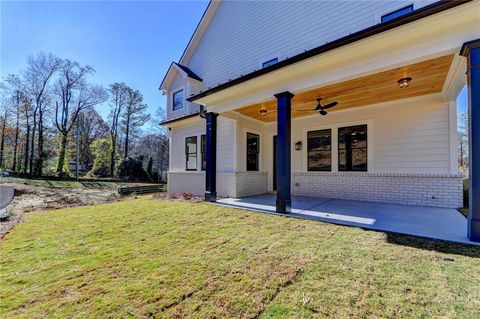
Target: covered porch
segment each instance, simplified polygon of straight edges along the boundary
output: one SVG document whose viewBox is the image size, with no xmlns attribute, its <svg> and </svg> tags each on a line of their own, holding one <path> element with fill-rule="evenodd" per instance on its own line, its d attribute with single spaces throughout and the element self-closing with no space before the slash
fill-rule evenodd
<svg viewBox="0 0 480 319">
<path fill-rule="evenodd" d="M 276 213 L 276 197 L 274 193 L 236 199 L 230 198 L 220 199 L 216 202 L 221 205 L 260 212 L 274 214 L 296 218 L 307 219 L 331 223 L 341 225 L 359 227 L 370 230 L 391 232 L 457 243 L 480 245 L 469 240 L 465 231 L 467 224 L 467 220 L 460 212 L 455 209 L 428 207 L 346 200 L 316 197 L 298 196 L 292 196 L 292 204 L 291 211 L 288 215 Z"/>
<path fill-rule="evenodd" d="M 277 195 L 220 200 L 222 204 L 308 218 L 459 242 L 480 241 L 480 38 L 478 16 L 471 13 L 478 9 L 478 2 L 412 22 L 387 29 L 369 30 L 343 38 L 285 60 L 262 70 L 258 70 L 198 94 L 187 99 L 202 106 L 200 115 L 206 119 L 206 141 L 205 200 L 217 202 L 217 137 L 217 117 L 228 119 L 235 129 L 231 140 L 236 194 L 240 184 L 251 190 L 264 182 L 258 177 L 267 175 L 265 192 L 275 190 Z M 469 91 L 470 151 L 470 211 L 468 222 L 454 208 L 461 206 L 458 198 L 449 203 L 449 190 L 457 194 L 460 189 L 456 150 L 456 98 L 468 79 Z M 329 163 L 314 163 L 315 168 L 326 168 L 326 172 L 311 172 L 310 165 L 309 132 L 325 134 L 329 149 L 323 149 Z M 266 151 L 254 146 L 263 143 L 273 159 L 262 158 L 253 167 L 259 172 L 248 172 L 248 133 L 260 136 L 252 145 L 252 154 Z M 440 203 L 437 193 L 430 192 L 438 186 L 443 190 Z M 257 179 L 240 183 L 239 174 Z M 351 145 L 359 134 L 364 136 L 355 148 Z M 248 124 L 252 130 L 240 124 L 244 121 L 258 125 Z M 338 192 L 351 192 L 342 198 Z M 291 195 L 308 195 L 314 198 L 305 198 Z M 388 202 L 394 197 L 396 204 L 384 204 Z M 435 205 L 448 208 L 422 207 Z M 354 191 L 362 191 L 359 199 Z M 222 186 L 226 184 L 223 178 L 219 178 Z M 383 194 L 396 195 L 382 198 Z"/>
<path fill-rule="evenodd" d="M 469 240 L 465 231 L 467 224 L 467 220 L 457 209 L 430 207 L 414 206 L 327 198 L 302 196 L 292 196 L 292 205 L 291 212 L 285 216 L 319 221 L 341 225 L 359 227 L 372 230 L 390 232 L 458 243 L 480 245 Z M 241 198 L 227 198 L 217 200 L 218 204 L 237 208 L 272 214 L 278 214 L 276 208 L 276 194 L 265 194 Z"/>
</svg>

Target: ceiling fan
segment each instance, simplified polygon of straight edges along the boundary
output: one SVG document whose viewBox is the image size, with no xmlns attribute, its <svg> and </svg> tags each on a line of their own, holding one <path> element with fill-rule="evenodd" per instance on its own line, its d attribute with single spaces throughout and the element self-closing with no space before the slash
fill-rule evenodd
<svg viewBox="0 0 480 319">
<path fill-rule="evenodd" d="M 324 110 L 334 107 L 339 103 L 337 102 L 333 102 L 323 106 L 322 107 L 321 102 L 322 98 L 317 98 L 316 100 L 318 103 L 315 109 L 315 111 L 317 111 L 323 116 L 327 115 L 329 113 Z M 276 112 L 276 110 L 267 110 L 262 104 L 262 107 L 260 111 L 261 116 L 266 116 L 268 112 Z M 295 110 L 298 112 L 312 112 L 312 110 Z"/>
<path fill-rule="evenodd" d="M 325 110 L 333 107 L 337 105 L 339 103 L 337 102 L 333 102 L 323 106 L 321 104 L 321 98 L 318 98 L 316 99 L 318 103 L 315 109 L 317 111 L 322 115 L 324 116 L 328 114 Z"/>
</svg>

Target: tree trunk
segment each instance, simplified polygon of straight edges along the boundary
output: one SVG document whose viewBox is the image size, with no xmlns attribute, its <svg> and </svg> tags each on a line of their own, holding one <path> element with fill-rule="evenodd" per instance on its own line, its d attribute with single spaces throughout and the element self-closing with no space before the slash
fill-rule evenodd
<svg viewBox="0 0 480 319">
<path fill-rule="evenodd" d="M 30 137 L 30 130 L 31 128 L 29 124 L 27 124 L 27 127 L 25 141 L 25 154 L 23 171 L 25 175 L 28 171 L 29 157 L 29 153 L 30 149 L 29 147 Z"/>
<path fill-rule="evenodd" d="M 43 112 L 40 112 L 39 115 L 38 139 L 37 154 L 37 158 L 35 166 L 35 175 L 40 177 L 43 173 L 43 161 L 45 156 L 43 148 L 44 148 L 43 124 Z"/>
<path fill-rule="evenodd" d="M 129 145 L 129 128 L 130 116 L 127 116 L 126 126 L 125 141 L 124 158 L 126 158 L 128 157 Z"/>
<path fill-rule="evenodd" d="M 111 148 L 110 161 L 111 159 L 110 166 L 110 174 L 112 178 L 114 177 L 115 161 L 116 142 L 116 136 L 113 134 L 111 134 Z"/>
<path fill-rule="evenodd" d="M 34 168 L 33 168 L 35 153 L 34 155 L 35 141 L 35 134 L 37 127 L 37 110 L 35 110 L 33 114 L 33 126 L 31 134 L 31 142 L 30 151 L 29 168 L 29 172 L 30 176 L 34 174 Z"/>
<path fill-rule="evenodd" d="M 62 133 L 62 137 L 58 159 L 57 170 L 56 168 L 57 173 L 59 173 L 63 172 L 63 170 L 65 162 L 65 157 L 67 142 L 67 135 L 63 135 Z"/>
<path fill-rule="evenodd" d="M 16 126 L 15 136 L 14 143 L 14 149 L 13 158 L 12 171 L 15 172 L 16 172 L 17 164 L 17 150 L 18 146 L 19 128 L 19 118 L 18 111 L 17 109 Z"/>
<path fill-rule="evenodd" d="M 5 134 L 6 124 L 6 113 L 3 120 L 3 122 L 0 144 L 0 169 L 3 168 L 4 149 Z"/>
</svg>

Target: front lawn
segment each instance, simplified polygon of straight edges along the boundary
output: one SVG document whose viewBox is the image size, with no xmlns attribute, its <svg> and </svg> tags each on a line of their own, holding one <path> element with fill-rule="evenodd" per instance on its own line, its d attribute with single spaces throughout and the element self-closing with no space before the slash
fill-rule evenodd
<svg viewBox="0 0 480 319">
<path fill-rule="evenodd" d="M 0 242 L 0 318 L 76 317 L 81 318 L 169 317 L 178 318 L 276 318 L 419 317 L 478 318 L 480 313 L 480 249 L 315 222 L 275 216 L 204 204 L 159 201 L 143 197 L 134 200 L 31 214 Z"/>
</svg>

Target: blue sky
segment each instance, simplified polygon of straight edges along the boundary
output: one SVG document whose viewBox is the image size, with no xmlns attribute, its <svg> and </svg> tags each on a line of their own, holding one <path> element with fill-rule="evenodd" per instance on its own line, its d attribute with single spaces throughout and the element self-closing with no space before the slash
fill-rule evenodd
<svg viewBox="0 0 480 319">
<path fill-rule="evenodd" d="M 167 2 L 157 1 L 58 1 L 54 2 L 38 1 L 31 2 L 23 1 L 2 1 L 0 2 L 1 14 L 1 45 L 0 72 L 1 76 L 11 73 L 16 73 L 25 68 L 27 56 L 41 51 L 53 53 L 63 58 L 68 58 L 94 67 L 96 72 L 89 80 L 107 87 L 112 82 L 122 81 L 133 88 L 139 89 L 143 93 L 145 102 L 149 105 L 149 110 L 153 113 L 158 106 L 165 106 L 166 101 L 158 89 L 160 83 L 171 61 L 178 61 L 209 1 L 171 1 Z M 97 108 L 102 115 L 108 115 L 108 105 L 103 105 Z"/>
<path fill-rule="evenodd" d="M 178 61 L 207 5 L 208 1 L 65 1 L 48 2 L 44 1 L 0 1 L 1 17 L 1 40 L 0 75 L 15 73 L 25 68 L 27 56 L 41 51 L 53 53 L 63 58 L 68 58 L 94 67 L 97 73 L 89 79 L 95 83 L 101 84 L 107 87 L 111 82 L 122 81 L 142 92 L 152 114 L 160 106 L 165 106 L 166 100 L 160 93 L 158 87 L 171 61 Z M 466 110 L 467 101 L 465 89 L 459 97 L 459 111 Z M 108 105 L 96 107 L 103 116 L 108 115 Z"/>
</svg>

